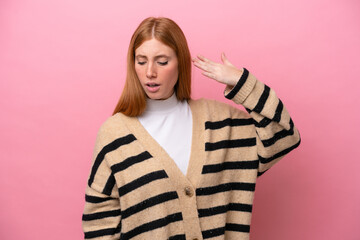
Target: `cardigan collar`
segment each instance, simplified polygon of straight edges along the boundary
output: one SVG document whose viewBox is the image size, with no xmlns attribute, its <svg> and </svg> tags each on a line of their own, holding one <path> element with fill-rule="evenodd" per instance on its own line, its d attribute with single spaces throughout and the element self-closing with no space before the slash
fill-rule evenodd
<svg viewBox="0 0 360 240">
<path fill-rule="evenodd" d="M 200 179 L 202 168 L 205 161 L 206 155 L 204 150 L 205 146 L 205 131 L 204 124 L 205 120 L 204 117 L 208 114 L 204 110 L 206 108 L 201 100 L 188 100 L 188 103 L 191 109 L 193 119 L 192 138 L 191 150 L 189 162 L 186 175 L 183 174 L 175 162 L 146 130 L 139 121 L 137 117 L 129 117 L 120 113 L 116 114 L 121 122 L 125 124 L 138 141 L 137 142 L 156 159 L 162 164 L 169 177 L 173 180 L 174 184 L 182 191 L 182 187 L 185 185 L 191 186 L 196 188 Z"/>
</svg>

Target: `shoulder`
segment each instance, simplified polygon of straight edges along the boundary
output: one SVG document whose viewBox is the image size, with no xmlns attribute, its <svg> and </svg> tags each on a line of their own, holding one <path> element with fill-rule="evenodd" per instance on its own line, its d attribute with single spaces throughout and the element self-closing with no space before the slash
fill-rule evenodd
<svg viewBox="0 0 360 240">
<path fill-rule="evenodd" d="M 99 132 L 104 133 L 113 130 L 113 129 L 118 127 L 119 119 L 119 114 L 121 114 L 120 112 L 109 117 L 100 125 Z"/>
<path fill-rule="evenodd" d="M 129 134 L 129 130 L 124 123 L 124 119 L 130 118 L 121 113 L 117 113 L 107 118 L 101 125 L 98 131 L 97 136 L 98 139 L 105 143 L 109 143 L 118 138 L 125 136 Z"/>
</svg>

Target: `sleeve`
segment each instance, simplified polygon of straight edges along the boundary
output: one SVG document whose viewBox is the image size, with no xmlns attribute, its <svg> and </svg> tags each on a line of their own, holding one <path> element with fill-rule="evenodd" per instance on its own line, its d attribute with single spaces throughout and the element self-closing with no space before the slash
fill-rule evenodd
<svg viewBox="0 0 360 240">
<path fill-rule="evenodd" d="M 242 104 L 251 116 L 254 121 L 255 129 L 257 134 L 256 138 L 259 163 L 258 176 L 262 175 L 265 172 L 289 152 L 299 146 L 300 142 L 300 135 L 283 103 L 276 95 L 273 90 L 255 78 L 248 70 L 244 68 L 243 74 L 235 86 L 227 86 L 224 93 L 225 97 L 233 101 L 238 104 Z"/>
<path fill-rule="evenodd" d="M 102 136 L 99 131 L 96 141 L 93 157 L 93 162 L 85 193 L 85 205 L 82 218 L 82 226 L 84 234 L 84 239 L 96 239 L 109 240 L 120 239 L 121 225 L 121 213 L 120 204 L 117 186 L 115 182 L 115 179 L 106 161 L 106 153 L 109 152 L 109 145 L 105 146 L 101 143 Z"/>
</svg>

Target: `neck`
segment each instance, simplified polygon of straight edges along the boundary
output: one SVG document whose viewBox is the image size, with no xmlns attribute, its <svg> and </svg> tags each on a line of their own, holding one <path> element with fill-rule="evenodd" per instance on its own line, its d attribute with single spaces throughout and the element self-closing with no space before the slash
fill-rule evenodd
<svg viewBox="0 0 360 240">
<path fill-rule="evenodd" d="M 172 111 L 180 101 L 177 98 L 174 92 L 172 95 L 172 96 L 164 100 L 156 100 L 147 98 L 146 101 L 146 107 L 145 112 L 153 112 L 162 113 L 162 112 L 166 113 Z"/>
</svg>

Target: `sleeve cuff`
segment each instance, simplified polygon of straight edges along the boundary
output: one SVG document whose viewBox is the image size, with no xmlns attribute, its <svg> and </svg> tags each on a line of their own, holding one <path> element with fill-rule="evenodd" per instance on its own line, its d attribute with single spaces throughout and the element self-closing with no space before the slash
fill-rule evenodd
<svg viewBox="0 0 360 240">
<path fill-rule="evenodd" d="M 231 86 L 227 85 L 224 91 L 224 96 L 238 104 L 242 104 L 254 88 L 256 81 L 256 79 L 245 67 L 242 75 L 239 80 L 235 86 Z"/>
</svg>

